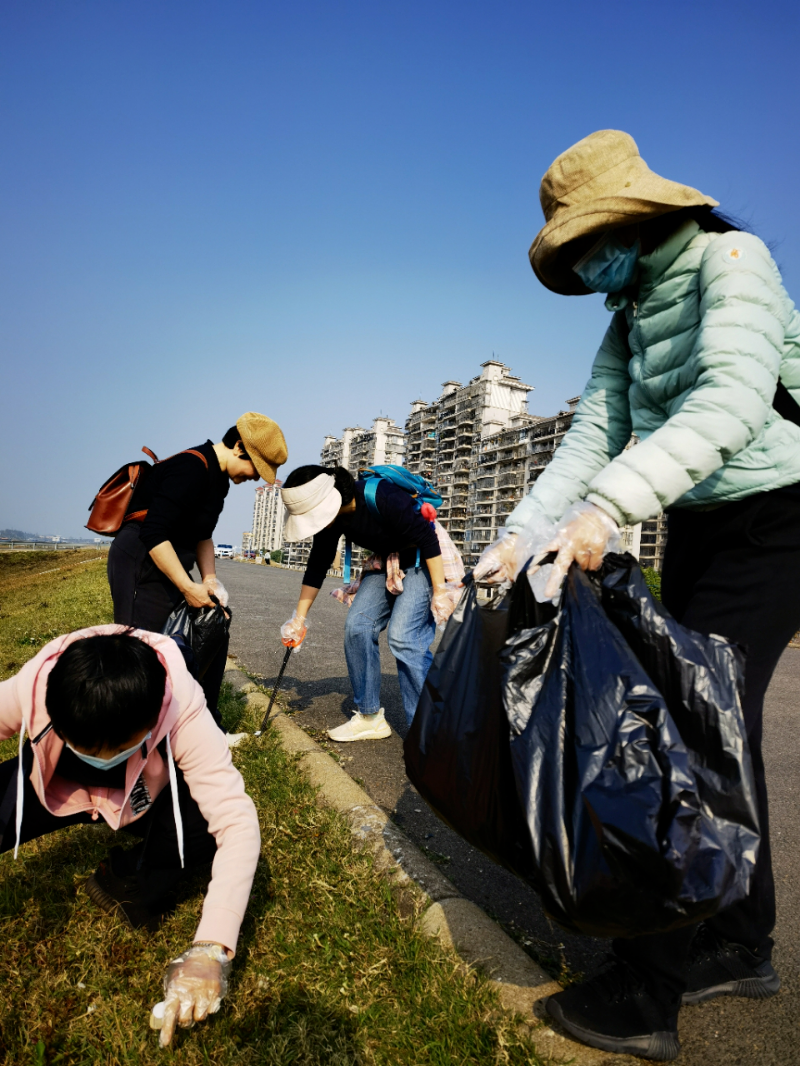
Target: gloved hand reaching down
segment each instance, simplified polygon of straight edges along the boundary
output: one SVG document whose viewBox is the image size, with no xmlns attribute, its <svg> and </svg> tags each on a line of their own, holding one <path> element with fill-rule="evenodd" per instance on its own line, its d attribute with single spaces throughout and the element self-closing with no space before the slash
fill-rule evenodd
<svg viewBox="0 0 800 1066">
<path fill-rule="evenodd" d="M 308 620 L 303 616 L 299 615 L 295 609 L 291 618 L 281 626 L 281 637 L 283 644 L 287 647 L 298 649 L 302 643 L 306 635 L 308 627 Z"/>
<path fill-rule="evenodd" d="M 182 1027 L 191 1027 L 195 1022 L 204 1020 L 208 1015 L 217 1011 L 228 988 L 228 980 L 231 964 L 227 951 L 220 944 L 195 944 L 169 964 L 164 980 L 165 1001 L 163 1025 L 161 1029 L 160 1044 L 163 1048 L 171 1043 L 176 1024 Z"/>
</svg>

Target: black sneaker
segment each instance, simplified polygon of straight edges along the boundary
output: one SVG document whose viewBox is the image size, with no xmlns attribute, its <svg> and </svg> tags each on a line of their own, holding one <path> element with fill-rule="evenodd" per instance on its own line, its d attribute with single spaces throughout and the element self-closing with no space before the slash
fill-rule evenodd
<svg viewBox="0 0 800 1066">
<path fill-rule="evenodd" d="M 695 1005 L 722 995 L 738 996 L 756 999 L 766 999 L 776 994 L 780 988 L 780 978 L 768 960 L 761 959 L 744 946 L 726 941 L 705 925 L 700 925 L 691 944 L 688 963 L 687 988 L 682 997 L 682 1005 Z"/>
<path fill-rule="evenodd" d="M 572 986 L 548 999 L 546 1005 L 547 1012 L 570 1034 L 587 1045 L 612 1052 L 623 1053 L 660 1061 L 669 1061 L 677 1057 L 680 1047 L 677 1029 L 677 1016 L 669 1017 L 659 1003 L 648 992 L 635 971 L 622 960 L 612 957 L 609 964 L 595 976 L 584 982 Z"/>
<path fill-rule="evenodd" d="M 97 870 L 89 877 L 84 886 L 91 900 L 106 913 L 116 914 L 134 928 L 143 928 L 152 932 L 157 930 L 161 922 L 161 914 L 154 913 L 143 904 L 135 876 L 118 876 L 112 869 L 113 851 L 109 861 L 101 863 Z"/>
</svg>

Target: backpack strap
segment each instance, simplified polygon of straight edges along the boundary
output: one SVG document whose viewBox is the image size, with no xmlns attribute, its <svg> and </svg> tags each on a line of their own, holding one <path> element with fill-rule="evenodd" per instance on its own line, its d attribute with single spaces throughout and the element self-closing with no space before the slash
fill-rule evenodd
<svg viewBox="0 0 800 1066">
<path fill-rule="evenodd" d="M 208 468 L 208 462 L 204 455 L 198 450 L 194 449 L 189 449 L 177 454 L 191 454 L 199 458 L 203 463 L 207 470 Z"/>
<path fill-rule="evenodd" d="M 380 512 L 378 507 L 376 498 L 378 485 L 383 479 L 378 476 L 367 478 L 364 482 L 364 499 L 370 511 L 376 518 L 380 518 Z"/>
<path fill-rule="evenodd" d="M 347 537 L 345 547 L 345 559 L 343 571 L 343 582 L 346 586 L 350 583 L 351 577 L 352 547 L 352 543 Z"/>
<path fill-rule="evenodd" d="M 131 521 L 144 522 L 148 512 L 146 509 L 126 514 L 123 519 L 123 524 Z M 198 449 L 188 449 L 176 454 L 192 454 L 201 460 L 208 471 L 208 462 L 205 456 Z M 152 457 L 156 462 L 160 462 L 148 448 L 141 449 Z M 175 457 L 171 455 L 169 458 Z"/>
</svg>

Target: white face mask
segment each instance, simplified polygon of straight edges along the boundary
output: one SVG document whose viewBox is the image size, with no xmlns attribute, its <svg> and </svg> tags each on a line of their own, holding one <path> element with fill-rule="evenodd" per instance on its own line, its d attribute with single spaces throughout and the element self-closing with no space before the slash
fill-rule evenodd
<svg viewBox="0 0 800 1066">
<path fill-rule="evenodd" d="M 86 754 L 78 751 L 67 742 L 65 741 L 66 746 L 81 760 L 90 766 L 99 770 L 106 770 L 116 766 L 124 762 L 136 752 L 146 740 L 151 739 L 152 733 L 148 732 L 146 736 L 136 744 L 129 748 L 122 751 L 107 759 L 102 758 Z"/>
</svg>

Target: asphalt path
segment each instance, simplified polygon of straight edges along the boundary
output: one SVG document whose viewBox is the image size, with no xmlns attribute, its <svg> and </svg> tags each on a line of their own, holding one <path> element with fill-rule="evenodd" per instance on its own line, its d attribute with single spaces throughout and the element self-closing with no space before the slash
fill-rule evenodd
<svg viewBox="0 0 800 1066">
<path fill-rule="evenodd" d="M 405 726 L 395 665 L 383 635 L 381 643 L 383 704 L 394 735 L 385 740 L 336 745 L 326 740 L 326 730 L 345 721 L 354 708 L 343 652 L 343 638 L 346 609 L 328 593 L 342 581 L 327 579 L 310 615 L 309 633 L 299 653 L 292 656 L 282 682 L 296 721 L 329 750 L 337 751 L 342 765 L 420 848 L 433 858 L 459 890 L 493 917 L 555 976 L 589 970 L 608 952 L 609 942 L 570 935 L 545 917 L 535 892 L 460 839 L 432 813 L 405 776 L 401 749 Z M 683 1008 L 678 1024 L 683 1048 L 677 1066 L 786 1066 L 800 1062 L 800 826 L 797 807 L 800 758 L 800 650 L 789 648 L 783 655 L 766 698 L 764 745 L 770 792 L 773 857 L 776 878 L 778 915 L 774 962 L 783 982 L 780 994 L 764 1002 L 724 997 L 698 1007 Z M 234 612 L 231 649 L 244 669 L 267 685 L 275 681 L 284 653 L 278 630 L 295 608 L 303 575 L 299 572 L 222 560 L 217 564 L 220 577 L 229 591 Z"/>
</svg>

